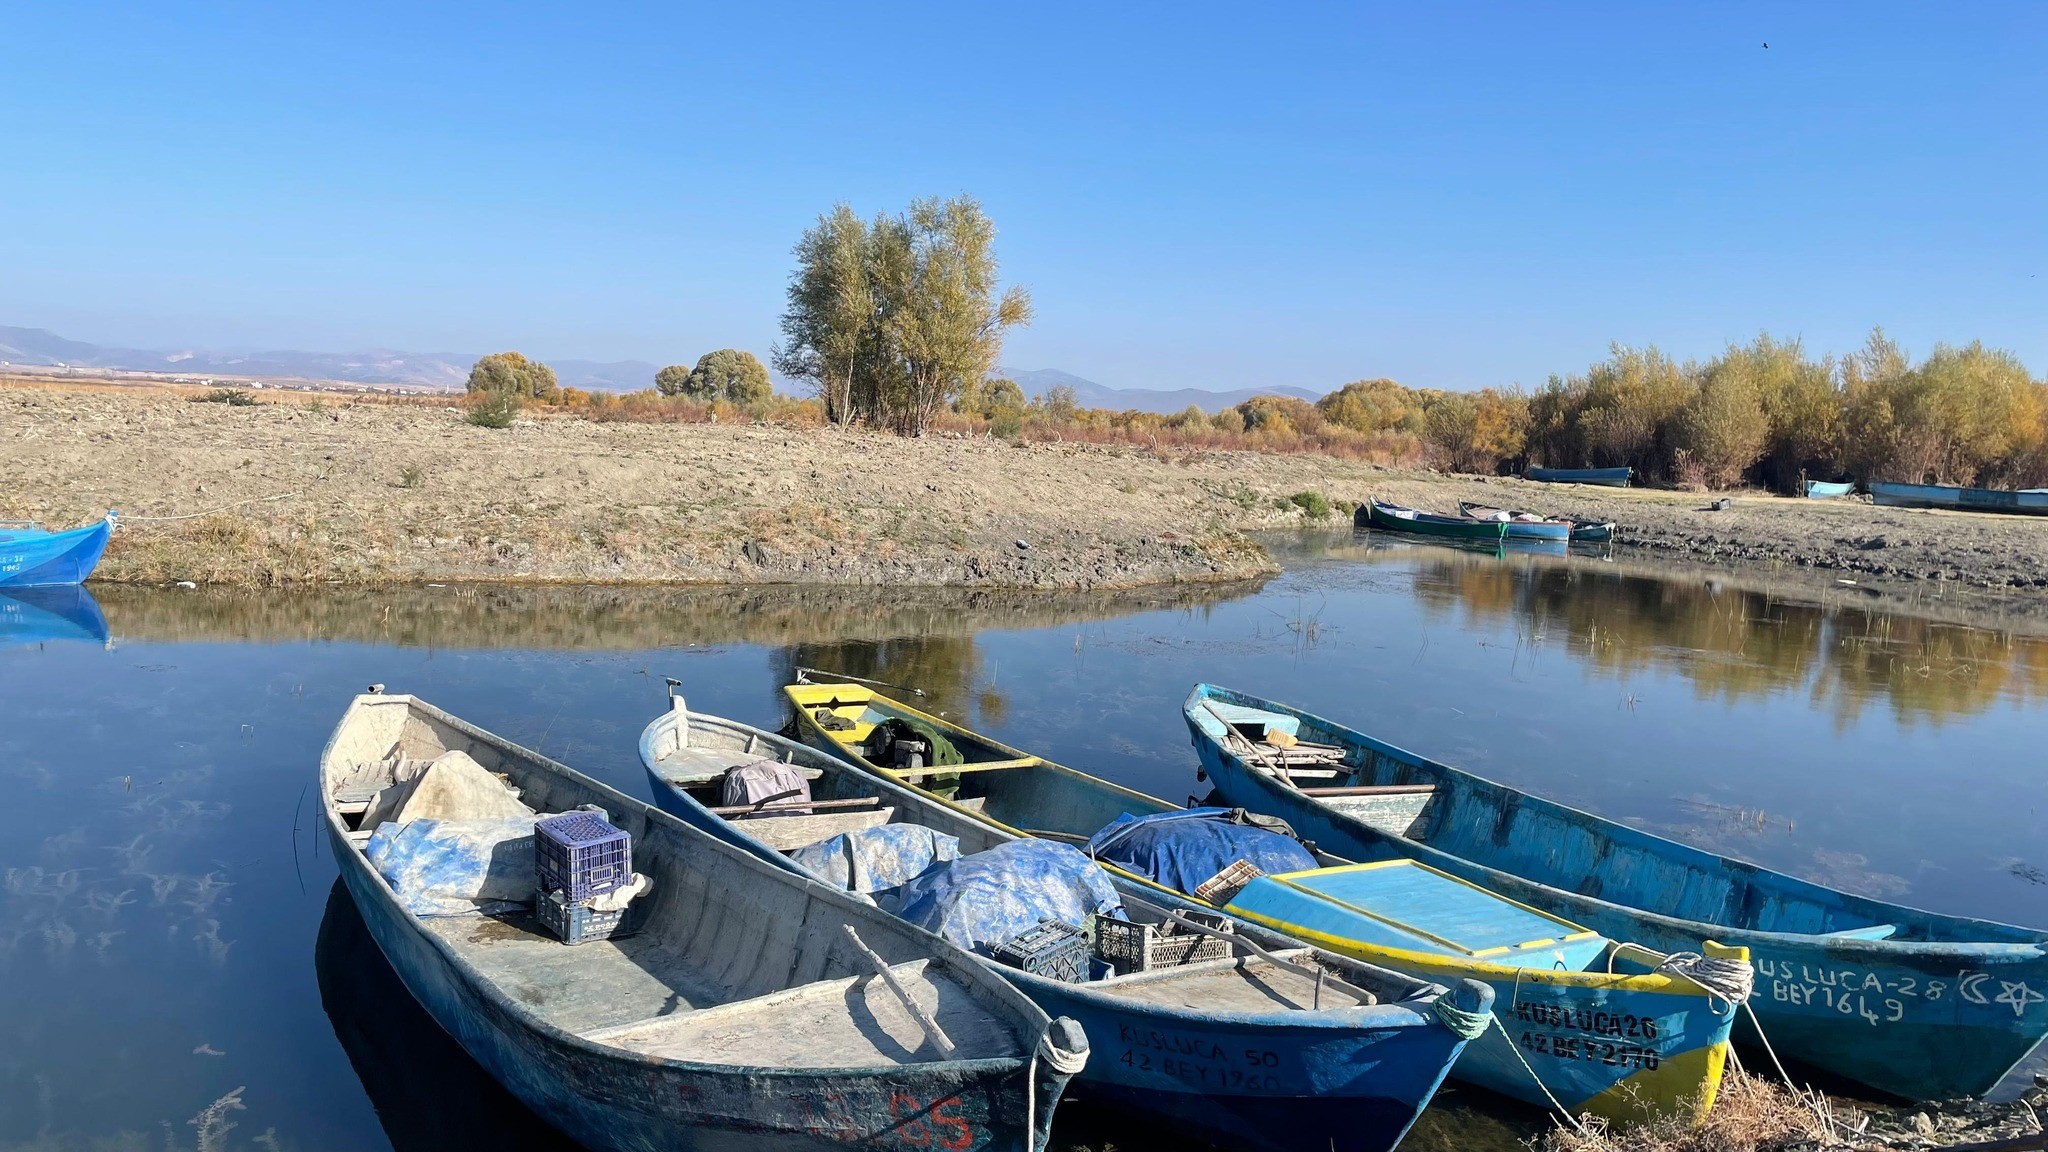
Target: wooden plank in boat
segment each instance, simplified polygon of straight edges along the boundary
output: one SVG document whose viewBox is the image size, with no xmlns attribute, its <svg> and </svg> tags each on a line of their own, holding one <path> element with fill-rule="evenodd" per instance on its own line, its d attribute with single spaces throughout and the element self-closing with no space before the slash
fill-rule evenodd
<svg viewBox="0 0 2048 1152">
<path fill-rule="evenodd" d="M 891 807 L 861 811 L 825 813 L 811 816 L 779 816 L 761 817 L 742 821 L 747 832 L 777 851 L 786 852 L 807 846 L 837 835 L 886 824 L 893 818 L 895 810 Z"/>
</svg>

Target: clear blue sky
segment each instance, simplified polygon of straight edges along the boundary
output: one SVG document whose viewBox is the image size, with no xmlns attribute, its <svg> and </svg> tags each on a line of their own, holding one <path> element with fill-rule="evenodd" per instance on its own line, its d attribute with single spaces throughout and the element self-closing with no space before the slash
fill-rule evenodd
<svg viewBox="0 0 2048 1152">
<path fill-rule="evenodd" d="M 1004 353 L 1010 366 L 1063 368 L 1115 386 L 1330 386 L 1366 375 L 1452 388 L 1540 380 L 1595 360 L 1614 339 L 1701 357 L 1761 329 L 1844 350 L 1881 323 L 1913 349 L 1980 337 L 2048 370 L 2048 3 L 1887 6 L 1831 5 L 1107 6 L 716 5 L 348 6 L 8 6 L 0 95 L 0 324 L 43 326 L 98 343 L 452 351 L 516 348 L 546 357 L 678 361 L 725 344 L 768 351 L 797 234 L 838 199 L 868 214 L 925 194 L 973 193 L 997 220 L 1006 277 L 1033 289 L 1039 317 Z"/>
</svg>

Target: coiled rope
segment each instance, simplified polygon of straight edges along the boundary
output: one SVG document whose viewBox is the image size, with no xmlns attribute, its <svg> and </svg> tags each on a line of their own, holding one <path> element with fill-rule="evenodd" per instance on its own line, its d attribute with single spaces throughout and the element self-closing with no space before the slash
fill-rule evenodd
<svg viewBox="0 0 2048 1152">
<path fill-rule="evenodd" d="M 1476 1040 L 1485 1033 L 1495 1018 L 1490 1010 L 1476 1012 L 1466 1010 L 1452 1003 L 1449 992 L 1437 997 L 1432 1003 L 1432 1010 L 1437 1019 L 1452 1032 L 1467 1041 Z"/>
</svg>

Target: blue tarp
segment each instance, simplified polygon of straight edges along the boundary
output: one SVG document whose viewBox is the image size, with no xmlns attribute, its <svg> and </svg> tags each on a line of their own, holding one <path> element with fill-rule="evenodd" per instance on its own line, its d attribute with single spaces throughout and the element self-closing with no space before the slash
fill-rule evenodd
<svg viewBox="0 0 2048 1152">
<path fill-rule="evenodd" d="M 536 881 L 533 816 L 478 820 L 415 819 L 402 824 L 383 822 L 376 828 L 364 851 L 367 859 L 391 885 L 404 907 L 421 917 L 500 911 L 514 904 L 529 904 L 535 899 Z"/>
<path fill-rule="evenodd" d="M 1115 864 L 1190 896 L 1195 888 L 1241 859 L 1268 874 L 1312 870 L 1318 866 L 1313 856 L 1292 836 L 1248 823 L 1241 809 L 1201 808 L 1136 817 L 1124 814 L 1091 837 L 1086 848 L 1089 856 Z"/>
<path fill-rule="evenodd" d="M 957 838 L 921 825 L 902 823 L 881 825 L 834 836 L 791 853 L 790 860 L 823 881 L 853 892 L 870 893 L 892 888 L 912 880 L 937 863 L 954 860 L 958 855 Z"/>
<path fill-rule="evenodd" d="M 900 917 L 983 954 L 1050 917 L 1081 928 L 1091 913 L 1122 917 L 1122 903 L 1104 871 L 1072 847 L 1041 840 L 1016 840 L 933 868 L 901 889 L 898 911 Z"/>
</svg>

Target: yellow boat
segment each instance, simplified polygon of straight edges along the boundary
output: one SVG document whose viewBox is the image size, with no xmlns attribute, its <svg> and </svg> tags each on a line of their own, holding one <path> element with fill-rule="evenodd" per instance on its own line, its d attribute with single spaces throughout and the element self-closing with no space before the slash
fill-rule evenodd
<svg viewBox="0 0 2048 1152">
<path fill-rule="evenodd" d="M 1446 985 L 1468 977 L 1494 986 L 1497 1027 L 1469 1045 L 1451 1072 L 1461 1079 L 1535 1104 L 1627 1123 L 1674 1113 L 1701 1117 L 1713 1102 L 1725 1065 L 1737 1004 L 1728 998 L 1722 972 L 1694 957 L 1672 957 L 1604 936 L 1422 864 L 1406 860 L 1357 864 L 1317 852 L 1318 870 L 1258 878 L 1228 898 L 1224 911 L 1317 946 Z M 804 742 L 934 797 L 1000 830 L 1080 845 L 1116 818 L 1174 811 L 1178 806 L 1021 751 L 856 683 L 804 682 L 785 687 Z M 1194 898 L 1104 860 L 1119 875 L 1173 898 Z M 1707 961 L 1747 963 L 1747 951 L 1701 943 Z M 1389 797 L 1422 806 L 1429 796 Z"/>
</svg>

